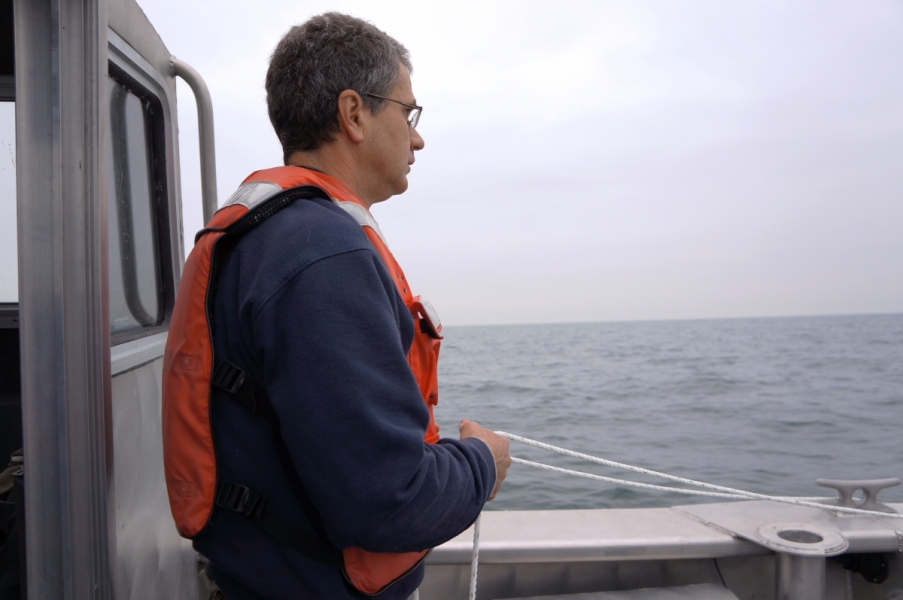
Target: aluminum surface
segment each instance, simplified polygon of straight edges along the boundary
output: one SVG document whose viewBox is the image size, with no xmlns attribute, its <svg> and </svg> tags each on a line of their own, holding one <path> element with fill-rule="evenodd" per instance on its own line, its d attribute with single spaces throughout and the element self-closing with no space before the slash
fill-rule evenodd
<svg viewBox="0 0 903 600">
<path fill-rule="evenodd" d="M 819 486 L 838 490 L 839 497 L 835 502 L 836 506 L 891 513 L 896 511 L 877 501 L 880 490 L 901 485 L 901 480 L 897 478 L 890 478 L 866 480 L 841 480 L 818 478 L 815 483 Z M 862 492 L 862 497 L 858 501 L 854 499 L 855 492 Z"/>
<path fill-rule="evenodd" d="M 106 166 L 103 148 L 106 57 L 106 3 L 100 0 L 16 0 L 14 7 L 16 55 L 17 201 L 23 438 L 26 459 L 27 585 L 31 599 L 100 599 L 110 597 L 106 489 L 107 445 L 106 429 L 109 370 L 107 311 L 104 291 L 106 243 Z"/>
<path fill-rule="evenodd" d="M 775 600 L 775 556 L 769 553 L 764 555 L 727 557 L 718 559 L 607 561 L 602 562 L 481 564 L 478 596 L 480 600 L 556 594 L 571 594 L 595 591 L 620 591 L 641 588 L 675 586 L 709 583 L 722 583 L 741 600 Z M 870 584 L 857 574 L 844 570 L 840 564 L 831 560 L 826 561 L 824 600 L 884 600 L 898 597 L 903 591 L 903 554 L 890 555 L 890 577 L 883 585 Z M 459 600 L 467 597 L 469 578 L 469 564 L 432 564 L 427 566 L 425 578 L 421 587 L 421 598 L 433 600 Z"/>
<path fill-rule="evenodd" d="M 825 594 L 825 583 L 826 561 L 824 557 L 799 556 L 779 553 L 776 557 L 776 589 L 775 594 L 776 600 L 824 600 Z"/>
<path fill-rule="evenodd" d="M 189 65 L 173 56 L 170 60 L 170 73 L 180 77 L 186 81 L 194 93 L 197 107 L 200 158 L 201 168 L 201 180 L 204 220 L 205 225 L 218 209 L 217 192 L 213 108 L 212 101 L 207 87 L 203 79 L 198 72 Z"/>
<path fill-rule="evenodd" d="M 483 514 L 481 529 L 481 559 L 478 598 L 482 600 L 597 591 L 620 591 L 646 587 L 659 587 L 722 582 L 741 600 L 773 600 L 776 592 L 776 555 L 765 547 L 740 538 L 715 524 L 705 525 L 699 517 L 686 513 L 690 509 L 711 513 L 736 513 L 754 524 L 760 520 L 777 523 L 788 515 L 781 510 L 801 508 L 764 502 L 736 502 L 667 509 L 620 509 L 532 511 L 488 511 Z M 903 593 L 903 537 L 882 522 L 828 516 L 839 521 L 852 550 L 895 553 L 890 556 L 890 578 L 882 585 L 871 584 L 830 560 L 825 564 L 825 600 L 868 600 L 895 596 L 886 594 Z M 427 559 L 426 575 L 421 588 L 423 599 L 444 600 L 466 597 L 469 583 L 472 529 L 437 548 Z"/>
<path fill-rule="evenodd" d="M 115 597 L 123 599 L 182 599 L 197 598 L 196 554 L 189 541 L 179 536 L 171 517 L 162 464 L 161 407 L 162 357 L 152 362 L 114 377 L 112 384 L 112 419 L 114 435 L 113 470 L 111 494 L 115 501 L 115 534 L 117 551 L 114 564 Z"/>
<path fill-rule="evenodd" d="M 662 588 L 649 588 L 636 590 L 616 592 L 596 592 L 576 594 L 543 596 L 535 596 L 513 600 L 737 600 L 737 596 L 723 586 L 715 584 L 701 584 L 696 585 Z"/>
<path fill-rule="evenodd" d="M 759 542 L 776 552 L 802 556 L 814 556 L 823 557 L 841 554 L 848 549 L 849 543 L 838 531 L 809 523 L 782 523 L 767 524 L 757 530 L 757 538 Z"/>
<path fill-rule="evenodd" d="M 123 372 L 142 366 L 163 356 L 166 340 L 168 336 L 167 331 L 158 334 L 117 345 L 111 349 L 111 373 L 114 377 Z"/>
<path fill-rule="evenodd" d="M 652 587 L 682 586 L 696 584 L 721 584 L 719 573 L 714 559 L 678 559 L 674 560 L 622 560 L 591 562 L 582 561 L 572 562 L 522 563 L 506 564 L 500 563 L 480 564 L 477 599 L 482 600 L 556 594 L 569 594 L 602 591 L 620 591 Z M 420 589 L 423 600 L 458 600 L 469 597 L 470 565 L 427 565 L 426 574 Z M 771 557 L 745 557 L 751 559 L 766 558 L 771 565 Z"/>
<path fill-rule="evenodd" d="M 638 509 L 561 510 L 541 511 L 487 511 L 482 514 L 480 563 L 527 563 L 531 562 L 701 558 L 763 554 L 768 553 L 766 549 L 701 523 L 687 515 L 667 508 Z M 470 563 L 472 540 L 472 527 L 436 549 L 426 559 L 428 564 Z"/>
<path fill-rule="evenodd" d="M 700 522 L 709 524 L 722 530 L 760 544 L 767 545 L 758 531 L 763 527 L 778 523 L 789 523 L 808 524 L 837 532 L 850 544 L 846 552 L 853 553 L 882 552 L 899 552 L 903 527 L 903 519 L 871 517 L 840 517 L 827 510 L 762 501 L 740 502 L 690 505 L 675 507 L 675 510 L 697 518 Z M 903 505 L 891 504 L 890 506 L 899 512 Z"/>
</svg>

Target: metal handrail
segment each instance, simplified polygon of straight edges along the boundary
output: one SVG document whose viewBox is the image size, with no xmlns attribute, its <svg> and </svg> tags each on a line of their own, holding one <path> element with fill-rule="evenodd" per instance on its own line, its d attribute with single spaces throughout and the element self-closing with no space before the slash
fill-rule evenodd
<svg viewBox="0 0 903 600">
<path fill-rule="evenodd" d="M 170 60 L 170 74 L 182 78 L 193 91 L 196 101 L 198 117 L 199 146 L 201 170 L 201 181 L 204 221 L 205 225 L 211 218 L 218 208 L 216 184 L 216 173 L 213 110 L 211 97 L 208 89 L 203 79 L 196 70 L 183 61 L 171 55 Z"/>
</svg>

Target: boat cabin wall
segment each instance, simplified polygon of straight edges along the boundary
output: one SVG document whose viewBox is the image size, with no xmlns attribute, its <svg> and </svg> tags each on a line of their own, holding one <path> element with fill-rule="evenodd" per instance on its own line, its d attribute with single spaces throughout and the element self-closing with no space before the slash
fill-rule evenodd
<svg viewBox="0 0 903 600">
<path fill-rule="evenodd" d="M 15 37 L 15 62 L 19 73 L 29 73 L 28 79 L 12 80 L 20 103 L 16 112 L 17 195 L 3 200 L 18 206 L 18 306 L 20 339 L 6 343 L 6 333 L 0 336 L 21 362 L 22 416 L 19 434 L 25 444 L 28 580 L 30 597 L 197 599 L 197 558 L 189 542 L 178 536 L 170 515 L 163 476 L 160 422 L 160 374 L 169 317 L 183 262 L 176 93 L 168 49 L 134 0 L 0 0 L 15 9 Z M 17 439 L 1 430 L 0 452 Z M 6 410 L 5 383 L 0 410 Z"/>
<path fill-rule="evenodd" d="M 171 518 L 162 465 L 161 388 L 163 353 L 169 316 L 183 261 L 177 117 L 176 84 L 170 72 L 170 53 L 138 4 L 131 0 L 110 0 L 108 6 L 110 76 L 132 97 L 150 104 L 149 116 L 158 126 L 159 139 L 148 142 L 165 168 L 152 170 L 149 176 L 158 179 L 153 186 L 165 189 L 157 198 L 157 219 L 150 219 L 160 246 L 157 256 L 159 324 L 136 325 L 133 312 L 124 305 L 118 313 L 111 307 L 111 378 L 112 472 L 108 476 L 111 512 L 110 521 L 115 523 L 113 563 L 113 591 L 116 598 L 167 598 L 190 599 L 198 598 L 197 557 L 189 542 L 179 537 Z M 118 256 L 110 251 L 111 306 L 117 280 L 112 270 Z M 122 332 L 116 332 L 117 315 L 129 317 Z M 110 202 L 122 202 L 115 190 L 110 190 Z M 107 167 L 118 169 L 115 155 Z M 111 208 L 110 219 L 112 230 L 114 213 Z M 149 278 L 154 269 L 145 269 Z M 111 248 L 116 243 L 111 234 Z"/>
</svg>

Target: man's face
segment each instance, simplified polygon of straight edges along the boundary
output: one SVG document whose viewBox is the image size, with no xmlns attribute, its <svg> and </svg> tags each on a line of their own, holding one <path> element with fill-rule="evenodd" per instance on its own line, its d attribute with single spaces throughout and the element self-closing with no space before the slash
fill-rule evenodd
<svg viewBox="0 0 903 600">
<path fill-rule="evenodd" d="M 371 115 L 371 132 L 365 151 L 369 174 L 368 188 L 371 202 L 378 202 L 404 192 L 408 188 L 407 176 L 415 159 L 414 152 L 424 147 L 424 141 L 418 132 L 410 127 L 407 120 L 412 110 L 396 102 L 385 100 L 381 111 Z M 409 72 L 403 65 L 399 64 L 399 76 L 386 97 L 412 105 L 416 104 Z"/>
</svg>

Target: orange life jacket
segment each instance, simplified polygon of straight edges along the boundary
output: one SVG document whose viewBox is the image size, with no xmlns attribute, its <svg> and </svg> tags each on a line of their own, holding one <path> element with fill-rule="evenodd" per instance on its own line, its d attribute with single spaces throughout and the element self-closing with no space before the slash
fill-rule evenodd
<svg viewBox="0 0 903 600">
<path fill-rule="evenodd" d="M 414 336 L 407 358 L 429 412 L 429 423 L 423 439 L 431 444 L 440 439 L 432 410 L 438 400 L 437 366 L 442 326 L 428 302 L 413 294 L 401 269 L 388 248 L 370 211 L 347 187 L 328 175 L 301 167 L 280 167 L 252 173 L 196 237 L 196 243 L 186 262 L 171 318 L 164 359 L 162 422 L 165 477 L 173 516 L 181 536 L 193 538 L 205 528 L 216 506 L 242 512 L 277 539 L 311 557 L 341 568 L 345 577 L 359 592 L 376 595 L 420 564 L 429 550 L 403 553 L 375 553 L 354 547 L 336 550 L 323 540 L 313 539 L 267 509 L 264 497 L 240 484 L 218 480 L 211 417 L 212 387 L 218 387 L 232 394 L 248 408 L 278 428 L 278 422 L 264 395 L 246 379 L 240 367 L 215 359 L 210 335 L 211 315 L 208 293 L 218 268 L 217 243 L 226 236 L 238 237 L 293 201 L 313 197 L 328 198 L 337 203 L 360 224 L 385 265 L 414 320 Z M 291 476 L 295 474 L 288 461 L 283 461 Z"/>
</svg>

